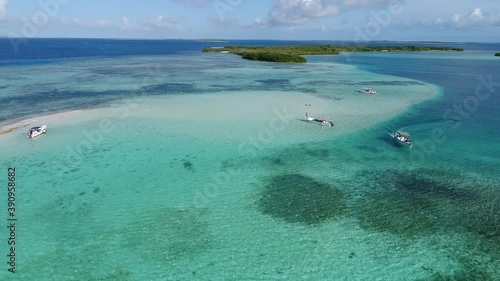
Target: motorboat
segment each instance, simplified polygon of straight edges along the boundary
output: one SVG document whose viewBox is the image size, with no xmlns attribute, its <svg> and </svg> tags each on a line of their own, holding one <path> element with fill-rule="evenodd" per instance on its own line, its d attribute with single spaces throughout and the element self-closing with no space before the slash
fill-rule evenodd
<svg viewBox="0 0 500 281">
<path fill-rule="evenodd" d="M 394 134 L 390 134 L 391 136 L 396 142 L 397 143 L 403 146 L 407 146 L 407 147 L 411 148 L 413 144 L 409 134 L 408 132 L 398 131 Z"/>
<path fill-rule="evenodd" d="M 363 88 L 359 90 L 359 92 L 369 94 L 376 94 L 376 91 L 371 88 Z"/>
<path fill-rule="evenodd" d="M 28 138 L 34 138 L 46 133 L 46 125 L 41 126 L 33 127 L 29 130 L 29 131 L 27 135 Z"/>
<path fill-rule="evenodd" d="M 335 126 L 334 125 L 334 122 L 331 120 L 327 120 L 326 118 L 320 117 L 319 118 L 309 117 L 307 111 L 305 115 L 305 120 L 312 122 L 320 123 L 321 126 L 325 125 L 331 127 Z"/>
</svg>

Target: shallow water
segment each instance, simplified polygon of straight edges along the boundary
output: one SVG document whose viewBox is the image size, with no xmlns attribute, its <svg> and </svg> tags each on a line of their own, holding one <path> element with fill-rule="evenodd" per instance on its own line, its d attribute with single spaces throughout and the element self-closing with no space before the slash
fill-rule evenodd
<svg viewBox="0 0 500 281">
<path fill-rule="evenodd" d="M 25 127 L 0 136 L 2 166 L 15 166 L 18 172 L 19 240 L 16 280 L 266 280 L 295 279 L 320 280 L 497 280 L 500 275 L 500 201 L 498 180 L 499 154 L 491 140 L 478 141 L 474 136 L 482 132 L 494 132 L 496 114 L 476 111 L 459 126 L 442 118 L 443 108 L 466 97 L 473 85 L 460 92 L 447 79 L 437 83 L 423 74 L 432 54 L 368 54 L 346 64 L 342 57 L 328 56 L 312 57 L 307 65 L 283 65 L 244 61 L 232 55 L 191 53 L 179 55 L 111 57 L 96 59 L 75 58 L 42 64 L 1 66 L 1 119 L 4 125 L 30 117 L 48 125 L 48 133 L 34 140 L 25 140 Z M 396 146 L 386 133 L 399 129 L 411 131 L 416 146 L 411 150 Z M 301 121 L 306 110 L 311 115 L 333 118 L 336 126 L 329 128 Z M 422 65 L 407 66 L 400 76 L 382 71 L 383 66 L 421 59 Z M 442 128 L 450 139 L 445 143 L 427 143 L 435 128 Z M 83 111 L 43 117 L 32 106 L 42 104 L 45 114 L 84 107 Z M 377 95 L 363 95 L 356 90 L 365 86 L 377 88 Z M 450 53 L 441 59 L 452 65 L 462 57 Z M 446 65 L 436 61 L 438 76 L 447 75 Z M 3 270 L 0 277 L 12 278 Z M 494 95 L 489 105 L 499 102 Z M 467 61 L 478 62 L 467 54 Z"/>
</svg>

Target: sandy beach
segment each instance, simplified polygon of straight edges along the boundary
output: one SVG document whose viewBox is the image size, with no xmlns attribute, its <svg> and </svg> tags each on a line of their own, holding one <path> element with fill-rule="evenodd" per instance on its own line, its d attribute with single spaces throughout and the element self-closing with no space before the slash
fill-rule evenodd
<svg viewBox="0 0 500 281">
<path fill-rule="evenodd" d="M 110 105 L 87 109 L 71 111 L 39 116 L 3 126 L 0 130 L 0 139 L 14 141 L 12 134 L 23 133 L 29 126 L 48 125 L 48 131 L 58 128 L 67 127 L 77 127 L 82 123 L 97 122 L 103 119 L 107 119 L 124 121 L 129 118 L 148 118 L 164 121 L 165 130 L 174 125 L 177 133 L 185 133 L 195 135 L 215 135 L 227 139 L 239 138 L 242 134 L 266 129 L 267 123 L 276 118 L 286 122 L 288 127 L 285 134 L 293 135 L 296 141 L 303 141 L 309 138 L 311 130 L 317 130 L 317 124 L 313 123 L 302 122 L 306 112 L 313 117 L 321 117 L 334 120 L 335 124 L 333 131 L 327 133 L 329 138 L 358 131 L 367 128 L 403 112 L 409 107 L 437 96 L 439 89 L 427 88 L 400 96 L 395 103 L 394 94 L 389 95 L 382 93 L 374 95 L 365 95 L 361 93 L 338 100 L 334 99 L 328 99 L 307 93 L 281 92 L 276 91 L 268 92 L 226 92 L 203 95 L 174 95 L 162 97 L 143 97 L 116 101 Z M 217 120 L 231 124 L 231 128 L 221 127 L 216 124 Z M 326 136 L 320 131 L 320 136 Z"/>
<path fill-rule="evenodd" d="M 243 60 L 239 56 L 200 53 L 199 41 L 133 41 L 95 40 L 31 39 L 34 58 L 4 61 L 0 71 L 0 146 L 2 166 L 14 168 L 19 222 L 16 280 L 265 280 L 301 279 L 306 280 L 435 280 L 493 280 L 498 274 L 498 181 L 498 160 L 495 143 L 498 103 L 494 95 L 458 124 L 442 120 L 444 111 L 469 99 L 477 84 L 477 72 L 486 77 L 499 67 L 488 60 L 474 60 L 474 52 L 461 60 L 457 54 L 374 53 L 342 54 L 338 56 L 309 56 L 307 64 L 278 64 Z M 410 133 L 415 147 L 399 147 L 387 133 L 402 129 Z M 25 137 L 30 127 L 46 125 L 48 133 L 30 140 Z M 52 54 L 49 45 L 81 47 L 81 52 Z M 305 115 L 335 121 L 334 128 L 305 121 Z M 448 138 L 445 143 L 432 142 L 435 128 L 442 129 Z M 359 88 L 375 88 L 376 94 L 359 93 Z M 0 271 L 0 280 L 11 280 L 8 271 Z M 55 59 L 37 59 L 45 54 L 55 55 Z M 113 53 L 101 57 L 103 49 Z M 464 63 L 476 63 L 467 69 Z M 173 47 L 168 53 L 158 52 Z"/>
</svg>

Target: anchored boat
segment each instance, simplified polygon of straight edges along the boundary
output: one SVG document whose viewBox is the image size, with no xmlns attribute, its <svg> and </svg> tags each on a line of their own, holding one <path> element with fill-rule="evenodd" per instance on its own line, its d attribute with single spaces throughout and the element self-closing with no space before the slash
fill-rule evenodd
<svg viewBox="0 0 500 281">
<path fill-rule="evenodd" d="M 326 118 L 321 117 L 317 118 L 309 117 L 307 111 L 305 115 L 305 120 L 312 122 L 322 123 L 319 125 L 323 126 L 324 125 L 329 125 L 327 126 L 332 127 L 334 126 L 334 122 L 331 120 L 326 120 Z"/>
<path fill-rule="evenodd" d="M 371 88 L 363 88 L 359 90 L 359 92 L 369 94 L 376 94 L 376 91 Z"/>
<path fill-rule="evenodd" d="M 406 146 L 411 148 L 413 143 L 408 132 L 398 131 L 394 134 L 389 134 L 396 142 L 397 143 L 403 146 Z"/>
<path fill-rule="evenodd" d="M 30 129 L 27 135 L 28 138 L 34 138 L 46 133 L 46 125 L 42 125 L 44 126 L 33 127 Z"/>
</svg>

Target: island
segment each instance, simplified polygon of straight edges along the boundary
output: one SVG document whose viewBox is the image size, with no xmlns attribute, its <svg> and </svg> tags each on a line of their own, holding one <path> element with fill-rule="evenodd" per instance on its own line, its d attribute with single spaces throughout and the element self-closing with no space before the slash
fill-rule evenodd
<svg viewBox="0 0 500 281">
<path fill-rule="evenodd" d="M 500 53 L 497 53 L 494 55 L 500 57 Z"/>
<path fill-rule="evenodd" d="M 405 46 L 387 46 L 383 47 L 379 46 L 342 46 L 320 45 L 307 45 L 305 46 L 232 46 L 208 48 L 201 49 L 203 52 L 230 53 L 238 55 L 245 59 L 263 61 L 289 63 L 304 63 L 308 60 L 302 56 L 305 55 L 337 55 L 343 52 L 406 52 L 429 51 L 463 51 L 463 48 L 443 47 L 427 47 Z"/>
</svg>

